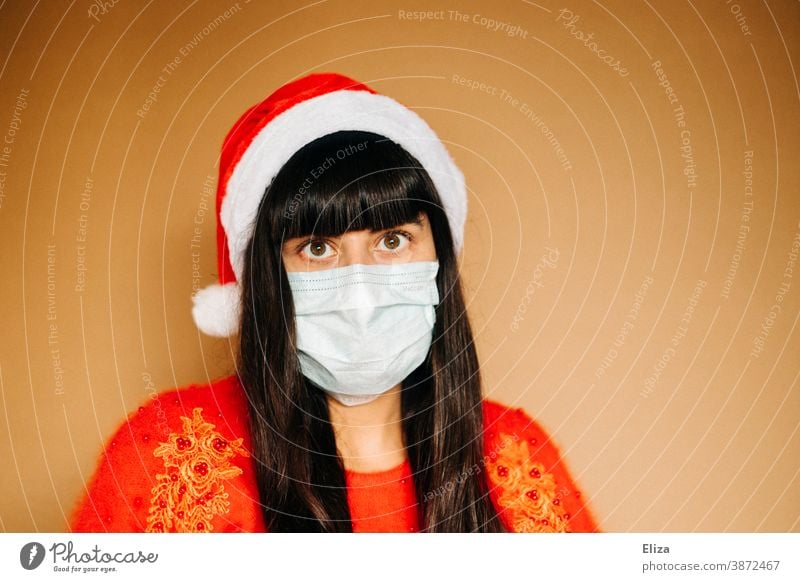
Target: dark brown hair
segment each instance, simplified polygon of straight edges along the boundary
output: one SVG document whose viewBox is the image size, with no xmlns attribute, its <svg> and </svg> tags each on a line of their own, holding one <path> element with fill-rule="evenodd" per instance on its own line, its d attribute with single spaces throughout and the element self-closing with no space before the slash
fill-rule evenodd
<svg viewBox="0 0 800 582">
<path fill-rule="evenodd" d="M 295 349 L 294 310 L 281 252 L 285 239 L 312 234 L 316 237 L 337 236 L 349 230 L 385 230 L 413 220 L 423 211 L 429 219 L 439 266 L 437 281 L 439 295 L 432 344 L 426 360 L 403 381 L 401 395 L 403 431 L 419 504 L 419 529 L 429 532 L 502 532 L 502 526 L 489 497 L 482 466 L 483 453 L 481 383 L 475 346 L 464 303 L 450 228 L 439 196 L 430 177 L 417 160 L 395 142 L 370 132 L 342 131 L 321 137 L 298 150 L 277 174 L 262 199 L 247 248 L 242 280 L 242 316 L 237 365 L 249 402 L 250 422 L 259 493 L 267 531 L 352 531 L 343 466 L 336 447 L 325 394 L 302 375 Z"/>
</svg>

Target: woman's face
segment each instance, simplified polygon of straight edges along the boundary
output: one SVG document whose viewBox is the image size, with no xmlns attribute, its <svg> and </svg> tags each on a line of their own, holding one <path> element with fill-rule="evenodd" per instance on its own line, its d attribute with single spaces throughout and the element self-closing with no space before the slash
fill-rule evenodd
<svg viewBox="0 0 800 582">
<path fill-rule="evenodd" d="M 288 239 L 283 243 L 282 254 L 286 271 L 312 271 L 343 267 L 354 264 L 388 264 L 436 260 L 435 247 L 427 215 L 421 211 L 416 220 L 390 229 L 376 231 L 364 230 L 346 232 L 338 237 L 317 237 L 313 235 Z"/>
</svg>

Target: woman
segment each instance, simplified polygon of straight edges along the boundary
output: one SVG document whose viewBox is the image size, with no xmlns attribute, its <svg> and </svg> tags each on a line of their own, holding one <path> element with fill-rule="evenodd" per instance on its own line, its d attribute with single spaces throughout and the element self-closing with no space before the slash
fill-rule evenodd
<svg viewBox="0 0 800 582">
<path fill-rule="evenodd" d="M 314 74 L 289 83 L 246 112 L 226 137 L 220 162 L 218 250 L 220 284 L 200 291 L 194 298 L 194 318 L 201 331 L 223 337 L 238 335 L 237 373 L 205 385 L 194 385 L 165 392 L 130 416 L 107 444 L 91 482 L 71 517 L 71 531 L 422 531 L 426 532 L 597 531 L 596 525 L 552 441 L 524 411 L 482 398 L 479 367 L 460 285 L 456 257 L 461 248 L 467 199 L 462 175 L 433 131 L 412 111 L 356 81 L 337 74 Z"/>
</svg>

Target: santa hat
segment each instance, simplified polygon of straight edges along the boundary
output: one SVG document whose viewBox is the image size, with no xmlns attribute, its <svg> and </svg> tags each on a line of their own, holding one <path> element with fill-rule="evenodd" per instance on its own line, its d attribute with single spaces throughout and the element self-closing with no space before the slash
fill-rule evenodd
<svg viewBox="0 0 800 582">
<path fill-rule="evenodd" d="M 211 336 L 226 337 L 238 332 L 240 322 L 240 283 L 245 259 L 244 254 L 262 196 L 282 166 L 296 151 L 317 138 L 342 130 L 368 131 L 392 139 L 417 159 L 430 175 L 442 201 L 451 228 L 456 254 L 461 251 L 467 206 L 467 199 L 463 175 L 436 134 L 420 116 L 391 98 L 380 94 L 371 88 L 343 75 L 332 73 L 317 73 L 289 82 L 246 111 L 227 134 L 221 152 L 216 204 L 217 216 L 218 283 L 199 290 L 193 297 L 193 317 L 198 329 Z"/>
</svg>

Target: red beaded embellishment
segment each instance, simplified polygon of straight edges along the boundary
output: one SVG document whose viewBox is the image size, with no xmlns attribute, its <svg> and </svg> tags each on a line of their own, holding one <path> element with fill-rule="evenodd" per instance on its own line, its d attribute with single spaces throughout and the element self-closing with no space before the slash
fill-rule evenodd
<svg viewBox="0 0 800 582">
<path fill-rule="evenodd" d="M 535 439 L 514 439 L 513 436 L 500 434 L 499 440 L 508 444 L 500 450 L 496 460 L 490 462 L 488 474 L 493 486 L 498 488 L 497 499 L 501 513 L 513 531 L 520 532 L 569 532 L 569 514 L 565 512 L 563 505 L 557 496 L 558 488 L 553 475 L 545 470 L 543 464 L 532 459 L 531 446 Z"/>
</svg>

